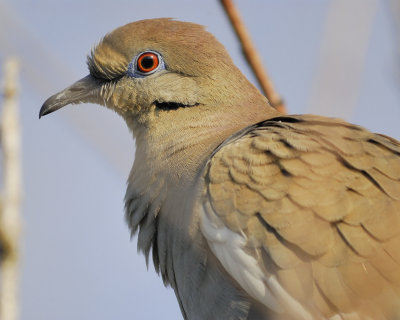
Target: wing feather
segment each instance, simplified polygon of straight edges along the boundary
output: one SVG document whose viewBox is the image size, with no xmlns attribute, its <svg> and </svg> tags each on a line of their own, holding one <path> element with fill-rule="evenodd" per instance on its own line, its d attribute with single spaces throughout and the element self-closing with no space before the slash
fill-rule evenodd
<svg viewBox="0 0 400 320">
<path fill-rule="evenodd" d="M 340 120 L 313 116 L 295 116 L 272 119 L 250 127 L 231 138 L 218 148 L 208 162 L 204 176 L 204 189 L 201 207 L 201 229 L 212 251 L 225 269 L 248 294 L 274 311 L 304 319 L 386 319 L 395 316 L 400 308 L 400 143 L 393 139 L 378 135 Z"/>
</svg>

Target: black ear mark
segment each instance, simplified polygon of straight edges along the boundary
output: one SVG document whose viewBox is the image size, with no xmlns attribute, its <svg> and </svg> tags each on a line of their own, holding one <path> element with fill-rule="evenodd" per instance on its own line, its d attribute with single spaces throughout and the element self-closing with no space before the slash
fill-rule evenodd
<svg viewBox="0 0 400 320">
<path fill-rule="evenodd" d="M 155 101 L 154 103 L 157 108 L 163 110 L 175 110 L 179 108 L 184 108 L 198 106 L 199 104 L 200 103 L 196 103 L 192 105 L 182 104 L 184 103 L 170 102 L 161 102 Z"/>
</svg>

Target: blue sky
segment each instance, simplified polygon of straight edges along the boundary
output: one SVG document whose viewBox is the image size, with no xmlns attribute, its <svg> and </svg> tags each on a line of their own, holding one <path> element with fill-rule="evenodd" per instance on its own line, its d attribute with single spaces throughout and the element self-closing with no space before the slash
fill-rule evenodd
<svg viewBox="0 0 400 320">
<path fill-rule="evenodd" d="M 136 253 L 136 238 L 131 239 L 123 215 L 123 200 L 127 177 L 134 158 L 134 142 L 123 121 L 115 114 L 98 106 L 86 105 L 67 107 L 39 121 L 38 114 L 41 105 L 46 98 L 87 74 L 86 55 L 94 44 L 106 33 L 123 24 L 140 19 L 156 17 L 170 17 L 204 24 L 224 44 L 241 70 L 254 82 L 254 78 L 241 55 L 239 46 L 219 3 L 213 0 L 195 1 L 130 1 L 126 0 L 100 1 L 0 0 L 0 62 L 9 54 L 18 54 L 22 63 L 20 109 L 23 134 L 24 191 L 22 276 L 21 285 L 21 320 L 58 319 L 180 319 L 180 312 L 171 288 L 166 290 L 151 265 L 147 272 L 144 257 Z M 241 12 L 277 88 L 286 101 L 290 113 L 303 113 L 308 112 L 321 62 L 321 45 L 335 43 L 326 37 L 326 22 L 333 2 L 342 0 L 237 0 Z M 400 77 L 399 34 L 391 15 L 389 0 L 356 0 L 366 6 L 375 6 L 363 60 L 358 82 L 347 84 L 354 87 L 353 97 L 341 96 L 341 103 L 325 112 L 333 116 L 345 115 L 347 120 L 400 139 Z M 350 46 L 341 49 L 342 60 L 355 49 Z M 349 79 L 345 71 L 339 75 L 345 84 Z M 327 105 L 334 97 L 328 93 L 325 99 Z M 360 13 L 366 8 L 360 5 Z"/>
</svg>

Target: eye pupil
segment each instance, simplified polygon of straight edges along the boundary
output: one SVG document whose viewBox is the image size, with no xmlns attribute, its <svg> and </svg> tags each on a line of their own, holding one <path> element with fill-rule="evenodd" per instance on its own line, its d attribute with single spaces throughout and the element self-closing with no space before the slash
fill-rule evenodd
<svg viewBox="0 0 400 320">
<path fill-rule="evenodd" d="M 153 52 L 145 52 L 138 57 L 137 62 L 137 70 L 143 73 L 149 73 L 152 71 L 156 70 L 159 65 L 160 62 L 157 54 Z"/>
<path fill-rule="evenodd" d="M 151 56 L 145 56 L 147 57 L 143 57 L 143 59 L 141 61 L 141 65 L 143 69 L 151 69 L 154 65 L 154 58 Z"/>
</svg>

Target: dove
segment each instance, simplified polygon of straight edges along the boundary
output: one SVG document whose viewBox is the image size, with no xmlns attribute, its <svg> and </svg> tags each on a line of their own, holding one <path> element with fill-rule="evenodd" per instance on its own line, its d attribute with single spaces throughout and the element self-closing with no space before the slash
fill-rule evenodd
<svg viewBox="0 0 400 320">
<path fill-rule="evenodd" d="M 40 118 L 69 104 L 96 103 L 117 112 L 125 121 L 133 135 L 136 145 L 135 158 L 128 180 L 125 202 L 127 223 L 148 263 L 151 255 L 155 268 L 165 283 L 173 288 L 184 319 L 306 319 L 400 319 L 400 142 L 339 119 L 310 115 L 284 115 L 272 108 L 266 98 L 239 71 L 222 45 L 201 25 L 161 18 L 138 21 L 123 26 L 105 35 L 86 58 L 90 74 L 46 100 L 40 111 Z"/>
</svg>

